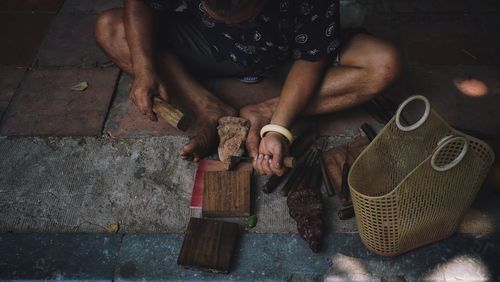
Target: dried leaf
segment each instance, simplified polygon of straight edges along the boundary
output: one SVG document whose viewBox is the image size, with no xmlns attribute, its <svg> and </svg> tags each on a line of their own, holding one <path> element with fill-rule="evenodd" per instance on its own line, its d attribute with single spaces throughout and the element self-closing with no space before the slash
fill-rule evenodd
<svg viewBox="0 0 500 282">
<path fill-rule="evenodd" d="M 85 91 L 88 87 L 89 85 L 87 81 L 83 81 L 77 84 L 72 87 L 71 86 L 71 90 L 76 91 Z"/>
<path fill-rule="evenodd" d="M 109 225 L 105 227 L 106 231 L 110 233 L 116 233 L 118 232 L 120 227 L 118 223 L 112 223 L 114 224 L 109 224 Z"/>
</svg>

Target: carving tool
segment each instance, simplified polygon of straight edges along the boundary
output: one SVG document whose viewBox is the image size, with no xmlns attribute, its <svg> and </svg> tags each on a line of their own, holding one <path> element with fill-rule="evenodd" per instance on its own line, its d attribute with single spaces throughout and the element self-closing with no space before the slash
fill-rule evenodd
<svg viewBox="0 0 500 282">
<path fill-rule="evenodd" d="M 304 156 L 309 148 L 313 145 L 316 140 L 316 130 L 310 133 L 313 129 L 309 129 L 312 127 L 308 127 L 307 131 L 303 133 L 300 137 L 298 137 L 292 145 L 290 149 L 290 154 L 299 158 L 299 164 L 305 156 Z M 273 175 L 267 180 L 262 189 L 263 193 L 271 193 L 279 186 L 283 179 L 291 172 L 287 171 L 283 176 Z"/>
<path fill-rule="evenodd" d="M 326 140 L 325 137 L 322 141 L 321 149 L 318 149 L 320 154 L 319 155 L 319 161 L 318 159 L 319 164 L 319 168 L 321 171 L 322 181 L 324 184 L 326 194 L 330 197 L 334 196 L 335 194 L 335 190 L 332 182 L 329 176 L 323 157 L 323 152 L 325 151 L 326 147 Z"/>
<path fill-rule="evenodd" d="M 369 141 L 373 141 L 377 134 L 373 128 L 368 124 L 367 123 L 363 123 L 361 127 L 361 129 L 365 134 L 369 140 Z"/>
<path fill-rule="evenodd" d="M 341 194 L 347 198 L 349 193 L 348 176 L 350 170 L 350 166 L 348 162 L 349 152 L 349 144 L 347 144 L 346 148 L 345 157 L 345 161 L 342 168 L 342 177 L 341 190 Z"/>
<path fill-rule="evenodd" d="M 310 150 L 307 154 L 306 158 L 296 167 L 292 171 L 290 176 L 287 181 L 282 188 L 282 192 L 284 196 L 287 196 L 289 192 L 294 190 L 296 187 L 300 186 L 301 182 L 308 178 L 309 178 L 311 167 L 313 163 L 315 156 L 315 150 Z"/>
<path fill-rule="evenodd" d="M 228 167 L 232 168 L 241 162 L 253 162 L 254 159 L 249 157 L 245 157 L 231 156 L 230 162 L 230 166 Z M 290 156 L 283 158 L 283 163 L 284 167 L 289 168 L 294 168 L 295 166 L 295 158 Z"/>
</svg>

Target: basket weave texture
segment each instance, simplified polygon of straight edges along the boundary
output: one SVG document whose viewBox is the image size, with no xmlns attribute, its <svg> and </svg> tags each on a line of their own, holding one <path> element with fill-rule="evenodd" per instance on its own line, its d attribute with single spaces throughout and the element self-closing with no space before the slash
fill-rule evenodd
<svg viewBox="0 0 500 282">
<path fill-rule="evenodd" d="M 394 117 L 363 152 L 352 166 L 349 176 L 349 183 L 357 224 L 362 241 L 368 249 L 380 255 L 395 256 L 427 244 L 447 238 L 455 232 L 482 184 L 494 160 L 494 154 L 490 147 L 482 141 L 454 130 L 436 113 L 430 109 L 429 118 L 418 128 L 411 131 L 403 131 L 398 128 Z M 446 166 L 459 156 L 464 146 L 468 147 L 465 155 L 457 165 L 447 171 L 437 171 L 431 165 L 431 158 L 435 154 L 435 165 Z M 463 141 L 456 140 L 437 150 L 437 144 L 447 136 L 461 136 Z"/>
</svg>

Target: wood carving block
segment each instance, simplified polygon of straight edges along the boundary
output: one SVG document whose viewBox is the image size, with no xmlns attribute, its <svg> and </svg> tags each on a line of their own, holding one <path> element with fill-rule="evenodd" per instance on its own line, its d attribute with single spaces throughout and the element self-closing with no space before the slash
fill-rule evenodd
<svg viewBox="0 0 500 282">
<path fill-rule="evenodd" d="M 227 171 L 205 172 L 204 177 L 204 182 L 203 201 L 202 212 L 203 216 L 214 217 L 240 217 L 249 216 L 250 212 L 251 170 L 240 170 L 238 171 Z"/>
<path fill-rule="evenodd" d="M 245 119 L 237 117 L 223 117 L 219 119 L 218 133 L 220 141 L 219 145 L 218 150 L 219 159 L 223 162 L 229 164 L 232 156 L 242 157 L 244 153 L 244 146 L 250 125 L 249 121 Z"/>
<path fill-rule="evenodd" d="M 184 239 L 178 259 L 176 264 L 189 268 L 198 268 L 212 272 L 229 273 L 232 259 L 233 257 L 236 243 L 239 236 L 239 224 L 198 218 L 191 218 L 185 233 Z"/>
<path fill-rule="evenodd" d="M 153 105 L 153 110 L 157 115 L 163 119 L 168 123 L 174 127 L 182 131 L 186 131 L 190 126 L 191 122 L 188 117 L 184 115 L 181 111 L 173 107 L 173 106 L 159 98 L 155 97 Z"/>
<path fill-rule="evenodd" d="M 190 208 L 202 208 L 203 195 L 204 185 L 204 174 L 208 171 L 222 171 L 227 170 L 227 165 L 217 160 L 201 160 L 198 164 L 197 169 L 195 174 L 195 178 L 193 188 L 190 205 Z M 235 171 L 240 170 L 253 170 L 252 163 L 239 163 L 233 170 Z"/>
</svg>

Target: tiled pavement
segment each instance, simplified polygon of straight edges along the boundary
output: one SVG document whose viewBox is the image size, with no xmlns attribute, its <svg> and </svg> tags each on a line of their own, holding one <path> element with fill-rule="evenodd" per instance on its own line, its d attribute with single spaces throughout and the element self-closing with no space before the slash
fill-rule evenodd
<svg viewBox="0 0 500 282">
<path fill-rule="evenodd" d="M 121 5 L 121 0 L 1 0 L 0 8 L 0 136 L 109 136 L 113 138 L 131 138 L 183 134 L 162 122 L 151 123 L 141 115 L 127 98 L 127 91 L 132 80 L 112 66 L 93 40 L 94 21 L 100 11 Z M 492 0 L 372 0 L 366 16 L 365 25 L 371 32 L 394 42 L 401 50 L 406 65 L 403 79 L 385 93 L 397 102 L 414 93 L 426 95 L 434 108 L 454 126 L 487 137 L 495 147 L 500 157 L 500 118 L 500 38 L 497 34 L 500 27 L 500 1 Z M 322 129 L 323 135 L 352 135 L 362 121 L 374 121 L 361 109 L 318 118 L 324 122 Z M 224 94 L 224 100 L 243 102 L 259 89 L 233 82 L 210 86 Z M 480 83 L 479 89 L 488 89 L 485 93 L 474 91 L 459 91 L 471 81 Z M 69 87 L 86 80 L 90 87 L 84 92 L 72 92 Z M 496 166 L 492 179 L 500 192 L 500 165 Z M 109 279 L 113 272 L 112 267 L 91 278 Z M 81 265 L 67 268 L 70 273 L 83 273 L 87 269 Z M 72 277 L 62 273 L 48 272 L 40 277 Z M 116 247 L 119 240 L 114 236 L 104 239 L 98 236 L 98 240 L 108 240 Z M 109 258 L 98 257 L 109 263 L 106 259 L 115 259 L 117 250 L 113 249 Z M 36 261 L 43 270 L 44 259 Z M 27 278 L 21 275 L 0 277 Z M 147 271 L 138 266 L 138 274 Z M 5 261 L 0 261 L 0 266 L 5 266 Z M 157 267 L 164 266 L 158 261 Z"/>
<path fill-rule="evenodd" d="M 327 236 L 324 240 L 322 251 L 314 255 L 296 234 L 243 234 L 236 250 L 230 274 L 216 274 L 195 270 L 186 270 L 176 264 L 177 257 L 182 243 L 182 236 L 178 234 L 134 234 L 130 235 L 104 234 L 8 234 L 0 235 L 0 252 L 5 255 L 0 256 L 0 279 L 11 280 L 80 280 L 119 281 L 141 280 L 198 281 L 325 281 L 392 281 L 498 281 L 500 277 L 500 248 L 498 244 L 499 236 L 456 235 L 448 240 L 393 258 L 380 257 L 371 253 L 363 247 L 357 234 L 338 233 Z"/>
<path fill-rule="evenodd" d="M 163 124 L 152 124 L 145 120 L 125 97 L 130 79 L 121 79 L 113 104 L 109 98 L 113 96 L 118 72 L 109 70 L 105 77 L 100 77 L 101 72 L 89 70 L 86 78 L 92 91 L 81 93 L 82 100 L 63 88 L 82 78 L 80 69 L 86 68 L 93 69 L 106 68 L 115 69 L 94 42 L 92 35 L 97 14 L 110 7 L 119 6 L 121 1 L 47 0 L 7 0 L 0 3 L 0 34 L 4 42 L 0 46 L 0 66 L 2 74 L 0 81 L 0 109 L 3 114 L 0 125 L 1 135 L 82 135 L 99 136 L 107 131 L 117 138 L 172 134 L 181 134 Z M 365 25 L 370 31 L 394 42 L 401 50 L 405 60 L 406 69 L 404 79 L 389 94 L 399 101 L 410 94 L 417 93 L 427 95 L 435 107 L 454 126 L 495 136 L 500 135 L 500 115 L 496 108 L 500 101 L 498 78 L 500 74 L 498 61 L 500 46 L 499 37 L 494 35 L 499 26 L 499 4 L 494 1 L 452 0 L 428 1 L 374 0 L 361 2 L 371 4 L 365 19 Z M 68 106 L 64 103 L 51 105 L 49 115 L 43 113 L 48 110 L 43 104 L 29 113 L 39 119 L 25 117 L 23 121 L 13 123 L 12 118 L 23 116 L 27 106 L 24 101 L 29 100 L 34 93 L 49 100 L 79 100 L 78 107 L 90 109 L 84 113 L 105 118 L 91 118 L 85 122 L 94 124 L 71 130 L 61 130 L 57 128 L 71 128 L 83 111 L 56 108 Z M 351 112 L 321 118 L 326 121 L 323 134 L 340 134 L 358 126 L 360 121 L 370 120 L 363 111 Z M 485 83 L 489 91 L 484 97 L 470 98 L 457 90 L 455 79 L 476 79 Z M 239 98 L 234 93 L 252 94 L 256 90 L 234 82 L 225 84 L 215 90 L 225 93 L 228 101 L 247 101 Z M 51 84 L 32 86 L 29 81 L 41 73 L 52 73 L 67 84 L 60 84 L 61 89 L 52 91 Z M 98 94 L 103 97 L 95 109 L 91 109 L 97 103 L 92 97 L 84 100 L 83 96 L 93 96 Z M 47 124 L 46 130 L 32 131 L 38 124 Z M 50 120 L 54 118 L 59 120 L 57 126 Z M 109 114 L 103 115 L 103 109 L 110 109 Z M 48 71 L 57 68 L 57 72 Z"/>
</svg>

